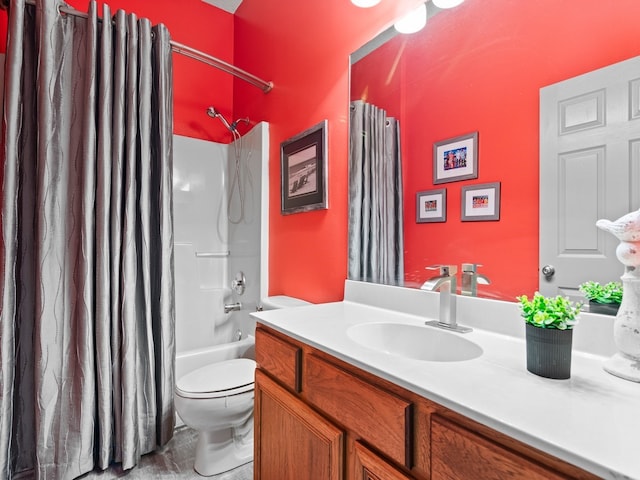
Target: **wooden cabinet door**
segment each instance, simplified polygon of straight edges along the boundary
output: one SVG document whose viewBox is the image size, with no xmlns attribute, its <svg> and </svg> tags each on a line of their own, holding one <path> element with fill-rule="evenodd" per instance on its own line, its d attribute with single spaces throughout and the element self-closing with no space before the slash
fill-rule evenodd
<svg viewBox="0 0 640 480">
<path fill-rule="evenodd" d="M 359 442 L 355 442 L 355 471 L 354 480 L 411 480 L 411 478 L 381 458 Z"/>
<path fill-rule="evenodd" d="M 293 395 L 273 381 L 261 371 L 257 369 L 255 388 L 255 443 L 254 476 L 255 480 L 299 480 L 303 479 L 326 480 L 342 480 L 344 461 L 344 433 Z"/>
</svg>

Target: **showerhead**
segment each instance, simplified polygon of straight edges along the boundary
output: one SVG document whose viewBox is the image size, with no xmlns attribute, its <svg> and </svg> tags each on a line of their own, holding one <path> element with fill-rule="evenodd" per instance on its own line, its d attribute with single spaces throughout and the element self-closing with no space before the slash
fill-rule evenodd
<svg viewBox="0 0 640 480">
<path fill-rule="evenodd" d="M 214 118 L 219 115 L 218 114 L 218 113 L 213 106 L 209 106 L 206 111 L 207 115 L 208 115 L 212 118 Z"/>
<path fill-rule="evenodd" d="M 241 118 L 236 120 L 230 124 L 228 122 L 223 115 L 212 106 L 209 106 L 206 111 L 207 115 L 213 118 L 219 118 L 223 124 L 234 136 L 240 137 L 240 134 L 237 129 L 237 125 L 242 122 L 246 124 L 247 126 L 251 124 L 248 118 Z"/>
<path fill-rule="evenodd" d="M 212 118 L 219 118 L 220 120 L 223 124 L 230 132 L 234 133 L 235 129 L 235 124 L 232 126 L 230 125 L 221 113 L 216 110 L 213 106 L 211 106 L 207 108 L 206 113 Z"/>
</svg>

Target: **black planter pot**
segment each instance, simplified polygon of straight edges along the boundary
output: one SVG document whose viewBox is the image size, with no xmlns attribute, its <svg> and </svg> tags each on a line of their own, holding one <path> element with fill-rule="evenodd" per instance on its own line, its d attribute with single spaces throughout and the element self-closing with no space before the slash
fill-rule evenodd
<svg viewBox="0 0 640 480">
<path fill-rule="evenodd" d="M 527 361 L 527 371 L 543 377 L 554 379 L 570 379 L 572 344 L 572 336 L 573 330 L 569 329 L 565 330 L 539 328 L 527 323 L 525 324 Z"/>
<path fill-rule="evenodd" d="M 612 303 L 606 304 L 600 303 L 593 301 L 589 301 L 589 312 L 594 313 L 610 315 L 616 316 L 618 312 L 620 305 L 619 303 Z"/>
</svg>

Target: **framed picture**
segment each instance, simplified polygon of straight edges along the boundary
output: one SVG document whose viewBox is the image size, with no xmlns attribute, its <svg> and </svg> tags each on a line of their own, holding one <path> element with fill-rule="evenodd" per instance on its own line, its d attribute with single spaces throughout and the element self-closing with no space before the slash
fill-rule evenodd
<svg viewBox="0 0 640 480">
<path fill-rule="evenodd" d="M 491 183 L 467 186 L 461 187 L 462 196 L 461 200 L 462 210 L 461 221 L 486 221 L 499 220 L 500 216 L 500 182 Z"/>
<path fill-rule="evenodd" d="M 417 192 L 416 197 L 416 222 L 419 223 L 442 222 L 446 222 L 446 189 L 437 189 L 425 191 Z"/>
<path fill-rule="evenodd" d="M 434 144 L 433 151 L 433 183 L 437 184 L 470 179 L 474 179 L 478 177 L 478 132 L 474 132 L 469 134 L 438 142 Z"/>
<path fill-rule="evenodd" d="M 327 195 L 327 119 L 293 137 L 281 143 L 281 211 L 283 215 L 328 208 Z"/>
</svg>

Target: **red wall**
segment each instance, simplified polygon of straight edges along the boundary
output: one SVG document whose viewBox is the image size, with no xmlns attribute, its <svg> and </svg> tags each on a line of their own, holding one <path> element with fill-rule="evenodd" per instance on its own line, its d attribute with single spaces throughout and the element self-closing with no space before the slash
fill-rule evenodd
<svg viewBox="0 0 640 480">
<path fill-rule="evenodd" d="M 270 233 L 269 278 L 271 294 L 286 294 L 317 302 L 341 300 L 347 271 L 347 165 L 349 81 L 349 54 L 390 24 L 388 20 L 417 2 L 413 0 L 385 1 L 373 9 L 359 9 L 346 0 L 307 1 L 291 0 L 245 0 L 236 13 L 235 34 L 235 64 L 275 84 L 274 90 L 265 95 L 255 88 L 235 82 L 234 105 L 238 112 L 270 122 Z M 280 142 L 318 123 L 324 119 L 328 119 L 328 189 L 329 209 L 284 216 L 280 214 Z"/>
<path fill-rule="evenodd" d="M 532 294 L 538 287 L 538 218 L 539 88 L 640 54 L 640 42 L 636 20 L 640 14 L 640 4 L 635 0 L 620 0 L 613 4 L 594 0 L 515 2 L 508 0 L 467 0 L 462 6 L 436 15 L 423 31 L 410 37 L 401 36 L 354 66 L 354 79 L 371 78 L 376 80 L 352 84 L 352 98 L 365 98 L 386 108 L 400 118 L 404 164 L 405 206 L 405 266 L 407 283 L 420 285 L 430 275 L 423 267 L 434 264 L 473 262 L 483 264 L 482 270 L 493 282 L 482 289 L 486 295 L 509 300 L 522 293 Z M 432 143 L 473 131 L 479 131 L 479 177 L 474 180 L 436 185 L 432 181 Z M 501 217 L 499 222 L 460 222 L 462 185 L 501 181 Z M 447 189 L 447 223 L 417 224 L 415 195 L 418 191 L 443 187 Z M 405 83 L 405 89 L 389 91 L 388 85 Z M 398 53 L 403 50 L 402 63 L 393 69 Z"/>
</svg>

